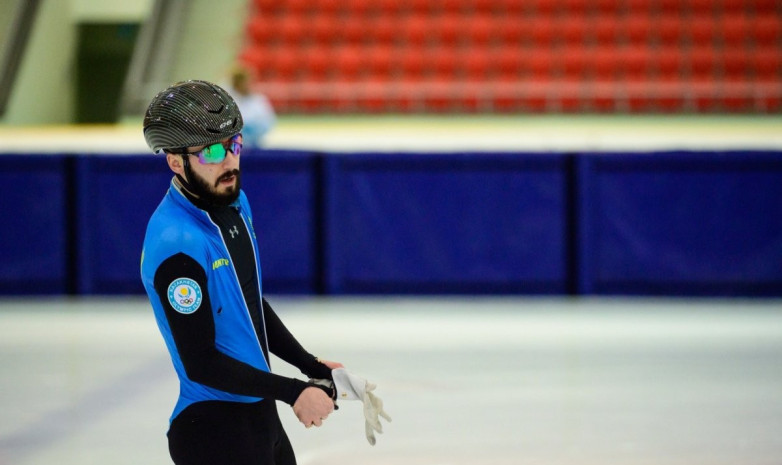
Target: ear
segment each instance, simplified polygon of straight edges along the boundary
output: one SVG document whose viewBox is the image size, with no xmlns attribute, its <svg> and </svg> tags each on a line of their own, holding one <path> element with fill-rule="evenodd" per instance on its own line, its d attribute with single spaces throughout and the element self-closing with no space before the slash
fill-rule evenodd
<svg viewBox="0 0 782 465">
<path fill-rule="evenodd" d="M 182 157 L 181 155 L 169 153 L 166 153 L 166 157 L 168 165 L 173 172 L 182 176 L 184 176 L 184 167 Z"/>
</svg>

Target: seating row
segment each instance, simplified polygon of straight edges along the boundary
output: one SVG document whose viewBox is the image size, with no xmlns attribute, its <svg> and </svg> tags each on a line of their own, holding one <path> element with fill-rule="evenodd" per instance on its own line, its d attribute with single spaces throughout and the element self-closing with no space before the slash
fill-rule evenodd
<svg viewBox="0 0 782 465">
<path fill-rule="evenodd" d="M 498 43 L 517 44 L 527 42 L 542 44 L 561 42 L 580 43 L 695 44 L 733 45 L 740 44 L 779 45 L 782 38 L 782 19 L 772 16 L 754 17 L 742 14 L 723 18 L 717 21 L 707 16 L 685 17 L 678 15 L 651 16 L 638 14 L 619 18 L 608 15 L 593 17 L 534 18 L 498 17 L 491 15 L 444 15 L 433 18 L 421 16 L 411 16 L 402 20 L 392 17 L 363 18 L 309 17 L 289 16 L 283 18 L 258 16 L 248 22 L 246 34 L 254 46 L 261 47 L 282 43 L 295 44 L 381 43 L 408 43 L 414 46 L 429 43 L 452 45 L 463 43 L 491 44 Z"/>
</svg>

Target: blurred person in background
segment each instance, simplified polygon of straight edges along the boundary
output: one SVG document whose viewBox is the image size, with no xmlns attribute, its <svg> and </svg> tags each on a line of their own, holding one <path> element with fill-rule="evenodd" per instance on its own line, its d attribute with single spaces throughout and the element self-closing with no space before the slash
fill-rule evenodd
<svg viewBox="0 0 782 465">
<path fill-rule="evenodd" d="M 276 123 L 276 115 L 272 105 L 265 95 L 253 91 L 252 86 L 253 79 L 249 69 L 237 65 L 233 70 L 230 77 L 230 84 L 227 89 L 238 105 L 244 119 L 243 139 L 246 148 L 258 148 L 262 146 L 266 136 Z"/>
<path fill-rule="evenodd" d="M 144 136 L 152 151 L 163 154 L 174 175 L 170 187 L 149 222 L 143 247 L 141 269 L 142 280 L 180 382 L 179 397 L 170 419 L 168 441 L 170 454 L 175 464 L 260 464 L 295 465 L 294 453 L 279 418 L 275 401 L 287 402 L 304 427 L 319 426 L 335 408 L 336 388 L 273 374 L 269 362 L 270 351 L 312 379 L 332 380 L 332 370 L 343 364 L 319 359 L 306 351 L 288 330 L 262 294 L 261 271 L 250 206 L 241 185 L 240 156 L 247 127 L 236 101 L 222 88 L 206 81 L 183 81 L 164 90 L 154 97 L 146 112 L 143 125 Z"/>
</svg>

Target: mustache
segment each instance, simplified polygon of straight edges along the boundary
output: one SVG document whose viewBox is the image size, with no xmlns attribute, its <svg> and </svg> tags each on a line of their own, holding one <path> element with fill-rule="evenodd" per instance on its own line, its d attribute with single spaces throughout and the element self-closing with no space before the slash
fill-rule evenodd
<svg viewBox="0 0 782 465">
<path fill-rule="evenodd" d="M 238 169 L 234 169 L 223 174 L 218 177 L 215 182 L 215 186 L 216 188 L 219 184 L 219 183 L 230 178 L 234 176 L 238 178 L 239 178 L 240 174 L 240 172 Z"/>
</svg>

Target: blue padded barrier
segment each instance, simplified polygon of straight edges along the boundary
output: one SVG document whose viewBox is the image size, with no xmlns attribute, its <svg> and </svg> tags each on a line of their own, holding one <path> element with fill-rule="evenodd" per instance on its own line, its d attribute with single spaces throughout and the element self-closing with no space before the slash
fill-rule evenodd
<svg viewBox="0 0 782 465">
<path fill-rule="evenodd" d="M 77 158 L 76 183 L 79 201 L 78 230 L 78 294 L 144 294 L 144 289 L 140 279 L 140 259 L 147 222 L 165 194 L 173 175 L 167 166 L 162 156 L 146 155 L 114 155 L 110 156 L 82 156 Z"/>
<path fill-rule="evenodd" d="M 291 151 L 248 152 L 243 159 L 243 182 L 252 205 L 264 271 L 264 291 L 271 293 L 509 293 L 782 296 L 782 152 L 688 152 L 584 154 L 320 154 Z M 0 202 L 4 223 L 0 233 L 0 294 L 142 294 L 138 271 L 141 246 L 147 221 L 168 187 L 172 175 L 161 158 L 148 155 L 7 155 L 0 169 Z"/>
<path fill-rule="evenodd" d="M 557 154 L 499 154 L 477 153 L 449 154 L 406 154 L 333 155 L 326 159 L 326 264 L 328 293 L 564 293 L 568 287 L 566 158 Z"/>
<path fill-rule="evenodd" d="M 264 292 L 275 293 L 302 294 L 320 293 L 323 288 L 322 278 L 321 211 L 322 196 L 320 190 L 320 157 L 308 152 L 266 150 L 260 153 L 248 152 L 242 159 L 242 184 L 250 202 L 253 213 L 253 220 L 259 244 L 263 276 Z"/>
<path fill-rule="evenodd" d="M 0 172 L 0 208 L 3 223 L 0 232 L 0 294 L 64 294 L 70 291 L 73 275 L 72 258 L 72 201 L 70 197 L 69 164 L 67 158 L 55 155 L 37 156 L 25 154 L 2 155 L 2 168 Z"/>
<path fill-rule="evenodd" d="M 736 152 L 714 153 L 670 152 L 651 154 L 628 154 L 584 155 L 578 158 L 579 202 L 578 291 L 582 294 L 712 295 L 782 295 L 782 156 L 777 152 Z"/>
<path fill-rule="evenodd" d="M 80 201 L 80 213 L 77 217 L 78 225 L 79 279 L 78 294 L 136 294 L 144 292 L 139 273 L 140 256 L 148 220 L 167 190 L 173 176 L 162 156 L 142 155 L 117 155 L 105 157 L 78 157 L 77 183 Z M 316 163 L 315 157 L 299 152 L 265 152 L 261 154 L 249 151 L 242 158 L 242 181 L 251 203 L 264 273 L 263 280 L 264 291 L 286 293 L 312 293 L 317 291 L 319 273 L 314 226 L 317 216 L 314 211 L 316 198 L 313 186 L 317 185 L 314 167 Z"/>
</svg>

